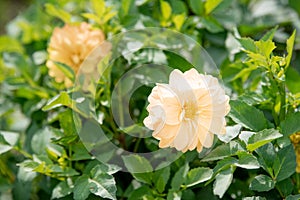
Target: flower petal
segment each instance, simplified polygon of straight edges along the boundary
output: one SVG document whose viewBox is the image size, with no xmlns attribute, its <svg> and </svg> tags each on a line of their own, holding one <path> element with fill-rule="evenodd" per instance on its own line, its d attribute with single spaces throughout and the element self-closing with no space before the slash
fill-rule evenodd
<svg viewBox="0 0 300 200">
<path fill-rule="evenodd" d="M 180 151 L 184 150 L 188 145 L 189 144 L 190 138 L 189 137 L 193 134 L 189 131 L 192 131 L 190 124 L 186 122 L 182 122 L 179 130 L 175 138 L 174 137 L 174 142 L 173 144 L 176 149 Z"/>
</svg>

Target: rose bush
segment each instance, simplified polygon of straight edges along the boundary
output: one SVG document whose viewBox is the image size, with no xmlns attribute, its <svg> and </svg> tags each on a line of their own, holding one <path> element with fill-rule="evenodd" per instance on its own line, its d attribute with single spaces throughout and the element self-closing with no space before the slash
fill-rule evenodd
<svg viewBox="0 0 300 200">
<path fill-rule="evenodd" d="M 88 1 L 70 0 L 61 1 L 44 0 L 35 2 L 6 25 L 6 34 L 0 36 L 0 185 L 1 199 L 179 199 L 283 199 L 291 200 L 300 198 L 299 145 L 300 120 L 299 22 L 300 9 L 296 0 L 282 1 L 193 0 L 183 1 L 179 0 L 137 1 L 92 0 Z M 195 43 L 202 46 L 211 58 L 195 47 Z M 159 31 L 155 32 L 150 27 L 157 27 Z M 113 159 L 117 154 L 121 160 Z M 213 62 L 219 68 L 214 70 Z"/>
</svg>

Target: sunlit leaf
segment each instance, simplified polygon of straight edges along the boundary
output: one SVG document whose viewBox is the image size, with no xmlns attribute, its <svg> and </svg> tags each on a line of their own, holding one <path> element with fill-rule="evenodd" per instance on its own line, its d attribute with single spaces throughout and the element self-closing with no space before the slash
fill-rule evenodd
<svg viewBox="0 0 300 200">
<path fill-rule="evenodd" d="M 294 45 L 295 38 L 296 34 L 296 29 L 293 33 L 288 39 L 286 43 L 287 45 L 286 49 L 287 49 L 286 65 L 286 67 L 289 67 L 292 56 L 292 53 Z"/>
</svg>

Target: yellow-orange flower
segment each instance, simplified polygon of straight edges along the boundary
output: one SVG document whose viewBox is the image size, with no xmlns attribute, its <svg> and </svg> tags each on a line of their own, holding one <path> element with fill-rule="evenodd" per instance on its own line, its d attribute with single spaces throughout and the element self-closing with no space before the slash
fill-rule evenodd
<svg viewBox="0 0 300 200">
<path fill-rule="evenodd" d="M 55 28 L 48 47 L 49 59 L 46 64 L 49 70 L 49 75 L 55 78 L 56 82 L 64 82 L 67 88 L 73 85 L 73 84 L 69 78 L 56 66 L 55 62 L 63 63 L 67 65 L 73 69 L 76 74 L 80 67 L 83 62 L 91 52 L 91 51 L 105 41 L 105 37 L 102 31 L 94 29 L 87 23 L 84 22 L 79 25 L 71 25 L 67 24 L 61 28 Z M 108 47 L 104 54 L 108 52 L 111 49 Z M 94 69 L 89 69 L 86 71 L 94 71 Z"/>
<path fill-rule="evenodd" d="M 228 113 L 230 109 L 229 102 L 229 97 L 225 93 L 223 89 L 219 84 L 217 78 L 207 75 L 199 74 L 195 69 L 191 69 L 183 73 L 176 69 L 170 74 L 169 80 L 169 84 L 156 84 L 148 98 L 149 104 L 146 110 L 149 112 L 149 116 L 144 119 L 144 123 L 149 129 L 153 130 L 153 137 L 159 140 L 159 148 L 174 147 L 180 151 L 185 152 L 188 150 L 193 150 L 196 148 L 199 153 L 203 147 L 210 148 L 213 143 L 214 134 L 225 134 L 226 129 L 225 128 L 226 124 L 225 117 Z"/>
</svg>

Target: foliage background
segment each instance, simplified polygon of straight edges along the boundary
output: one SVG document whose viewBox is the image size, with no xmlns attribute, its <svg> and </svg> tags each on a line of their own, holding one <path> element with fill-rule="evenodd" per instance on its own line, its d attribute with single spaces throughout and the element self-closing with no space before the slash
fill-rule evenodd
<svg viewBox="0 0 300 200">
<path fill-rule="evenodd" d="M 300 24 L 299 18 L 300 6 L 297 0 L 256 0 L 230 0 L 184 1 L 178 0 L 160 1 L 156 0 L 90 1 L 69 0 L 57 1 L 45 1 L 37 0 L 6 25 L 6 34 L 0 37 L 0 155 L 0 185 L 1 199 L 95 199 L 99 198 L 120 199 L 299 199 L 300 177 L 296 171 L 299 139 L 296 133 L 300 131 L 300 118 L 299 112 L 300 97 L 299 34 Z M 103 164 L 94 159 L 85 149 L 78 137 L 70 106 L 64 102 L 72 101 L 72 91 L 57 83 L 48 75 L 45 63 L 47 59 L 47 45 L 51 36 L 53 29 L 65 23 L 87 21 L 96 27 L 104 30 L 108 38 L 117 33 L 142 26 L 149 27 L 164 27 L 181 32 L 193 38 L 205 48 L 219 68 L 227 92 L 231 97 L 231 111 L 228 118 L 228 137 L 216 139 L 213 149 L 206 155 L 188 152 L 175 162 L 164 169 L 149 173 L 138 174 L 121 172 L 117 166 Z M 157 141 L 151 138 L 140 140 L 131 138 L 115 126 L 114 122 L 109 118 L 110 106 L 101 104 L 97 107 L 104 116 L 104 123 L 113 142 L 131 151 L 142 152 L 157 150 Z M 140 114 L 133 116 L 140 124 L 145 116 L 146 99 L 151 90 L 151 86 L 147 85 L 136 93 L 136 100 L 131 107 L 137 108 Z M 190 67 L 185 59 L 165 52 L 167 64 L 174 68 L 186 69 Z M 135 58 L 122 58 L 119 64 L 124 66 L 124 72 L 132 68 L 138 63 L 148 63 L 152 61 L 138 54 Z M 111 81 L 109 87 L 98 97 L 108 100 L 110 96 L 109 90 L 118 80 L 123 71 L 113 70 L 105 77 Z M 138 164 L 150 168 L 148 161 L 135 156 L 131 159 Z M 0 1 L 1 8 L 5 10 L 5 6 L 10 4 L 6 1 Z M 79 117 L 84 117 L 81 113 L 77 113 Z M 1 24 L 6 20 L 1 17 Z M 99 83 L 100 87 L 108 84 Z"/>
</svg>

